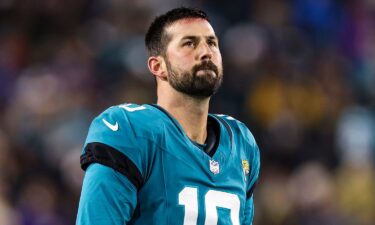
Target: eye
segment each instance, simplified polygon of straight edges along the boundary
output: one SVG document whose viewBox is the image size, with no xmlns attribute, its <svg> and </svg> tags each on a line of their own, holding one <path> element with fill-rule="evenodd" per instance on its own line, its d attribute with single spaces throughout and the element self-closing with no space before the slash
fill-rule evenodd
<svg viewBox="0 0 375 225">
<path fill-rule="evenodd" d="M 217 42 L 213 40 L 208 40 L 207 42 L 209 46 L 217 47 L 215 46 L 217 46 Z"/>
<path fill-rule="evenodd" d="M 195 47 L 195 43 L 192 41 L 187 41 L 183 43 L 183 46 L 191 47 Z"/>
</svg>

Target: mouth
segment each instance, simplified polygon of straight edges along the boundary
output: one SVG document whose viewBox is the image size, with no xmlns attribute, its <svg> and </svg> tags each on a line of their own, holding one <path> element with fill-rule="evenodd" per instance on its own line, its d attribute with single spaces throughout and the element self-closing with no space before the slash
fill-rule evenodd
<svg viewBox="0 0 375 225">
<path fill-rule="evenodd" d="M 202 76 L 207 75 L 216 76 L 216 72 L 214 70 L 208 69 L 201 69 L 196 72 L 197 76 Z"/>
<path fill-rule="evenodd" d="M 209 75 L 215 77 L 218 75 L 218 69 L 216 65 L 210 61 L 206 61 L 208 62 L 204 62 L 198 65 L 194 66 L 193 71 L 198 75 L 196 76 L 200 76 Z"/>
</svg>

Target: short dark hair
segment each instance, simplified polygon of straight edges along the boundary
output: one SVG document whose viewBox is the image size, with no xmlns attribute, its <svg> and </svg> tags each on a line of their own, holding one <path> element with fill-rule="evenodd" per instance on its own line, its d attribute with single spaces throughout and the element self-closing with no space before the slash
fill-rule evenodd
<svg viewBox="0 0 375 225">
<path fill-rule="evenodd" d="M 164 30 L 173 23 L 179 20 L 189 18 L 201 18 L 207 20 L 209 23 L 210 21 L 207 14 L 201 10 L 194 8 L 180 7 L 171 10 L 155 18 L 151 24 L 146 34 L 145 41 L 146 46 L 149 56 L 153 56 L 162 55 L 164 56 L 166 50 L 166 46 L 169 44 L 170 38 Z"/>
</svg>

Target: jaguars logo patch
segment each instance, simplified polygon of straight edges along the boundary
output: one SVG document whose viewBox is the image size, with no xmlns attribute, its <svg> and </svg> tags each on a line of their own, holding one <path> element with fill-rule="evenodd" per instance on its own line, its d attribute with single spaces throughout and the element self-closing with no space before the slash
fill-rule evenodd
<svg viewBox="0 0 375 225">
<path fill-rule="evenodd" d="M 245 176 L 246 178 L 249 173 L 250 171 L 250 166 L 248 160 L 242 160 L 242 164 L 243 172 Z"/>
</svg>

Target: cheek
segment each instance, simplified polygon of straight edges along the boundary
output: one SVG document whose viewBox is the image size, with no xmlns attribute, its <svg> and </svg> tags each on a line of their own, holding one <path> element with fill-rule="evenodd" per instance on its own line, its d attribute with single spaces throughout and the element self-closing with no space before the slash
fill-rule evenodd
<svg viewBox="0 0 375 225">
<path fill-rule="evenodd" d="M 214 48 L 212 51 L 213 57 L 215 60 L 220 61 L 222 60 L 221 52 L 220 52 L 219 48 Z"/>
<path fill-rule="evenodd" d="M 222 67 L 222 58 L 220 53 L 216 55 L 215 56 L 213 60 L 216 65 L 220 67 Z"/>
<path fill-rule="evenodd" d="M 175 75 L 181 74 L 185 72 L 186 69 L 181 64 L 178 60 L 171 60 L 170 63 L 170 67 L 171 71 L 169 71 L 175 73 Z"/>
<path fill-rule="evenodd" d="M 172 67 L 176 68 L 180 70 L 188 69 L 192 61 L 189 56 L 182 54 L 171 54 L 169 60 L 170 58 L 170 62 L 172 66 Z"/>
</svg>

